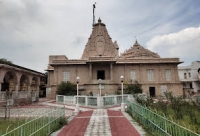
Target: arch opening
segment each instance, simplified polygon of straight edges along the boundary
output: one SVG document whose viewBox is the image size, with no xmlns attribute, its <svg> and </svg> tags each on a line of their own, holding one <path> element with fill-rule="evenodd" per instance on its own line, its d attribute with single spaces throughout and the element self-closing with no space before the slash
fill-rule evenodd
<svg viewBox="0 0 200 136">
<path fill-rule="evenodd" d="M 21 91 L 27 91 L 28 89 L 28 81 L 26 76 L 24 75 L 22 75 L 20 79 L 20 84 L 18 90 Z"/>
<path fill-rule="evenodd" d="M 3 83 L 1 85 L 1 91 L 15 91 L 15 88 L 16 80 L 15 76 L 12 72 L 8 71 L 5 75 L 3 79 Z"/>
</svg>

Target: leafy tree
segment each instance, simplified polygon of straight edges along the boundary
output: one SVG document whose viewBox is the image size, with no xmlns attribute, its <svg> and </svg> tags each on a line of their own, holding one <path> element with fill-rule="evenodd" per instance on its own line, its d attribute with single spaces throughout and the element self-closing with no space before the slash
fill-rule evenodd
<svg viewBox="0 0 200 136">
<path fill-rule="evenodd" d="M 12 61 L 8 61 L 8 60 L 4 58 L 0 58 L 0 63 L 7 64 L 13 64 L 13 62 Z"/>
<path fill-rule="evenodd" d="M 57 88 L 57 92 L 55 92 L 59 95 L 76 95 L 77 93 L 76 88 L 76 84 L 75 84 L 68 82 L 64 82 L 64 81 L 60 83 Z"/>
<path fill-rule="evenodd" d="M 142 85 L 137 82 L 139 81 L 135 81 L 134 84 L 128 84 L 126 89 L 126 93 L 129 94 L 133 94 L 142 93 Z"/>
</svg>

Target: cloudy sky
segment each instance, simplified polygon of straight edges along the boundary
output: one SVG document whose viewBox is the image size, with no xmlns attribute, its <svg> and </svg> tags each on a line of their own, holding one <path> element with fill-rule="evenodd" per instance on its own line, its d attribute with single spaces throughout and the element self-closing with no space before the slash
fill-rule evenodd
<svg viewBox="0 0 200 136">
<path fill-rule="evenodd" d="M 162 57 L 178 57 L 182 61 L 184 61 L 183 65 L 188 65 L 193 61 L 200 60 L 200 0 L 175 0 L 171 1 L 167 0 L 112 0 L 0 0 L 0 58 L 5 58 L 11 61 L 15 64 L 28 68 L 42 72 L 45 70 L 48 65 L 48 59 L 49 55 L 65 55 L 70 59 L 79 59 L 81 56 L 85 45 L 92 31 L 92 22 L 93 18 L 92 13 L 92 5 L 96 2 L 96 8 L 95 12 L 96 20 L 100 17 L 103 23 L 105 23 L 108 31 L 113 41 L 117 40 L 121 53 L 125 50 L 130 48 L 134 43 L 136 38 L 141 45 L 157 53 Z"/>
</svg>

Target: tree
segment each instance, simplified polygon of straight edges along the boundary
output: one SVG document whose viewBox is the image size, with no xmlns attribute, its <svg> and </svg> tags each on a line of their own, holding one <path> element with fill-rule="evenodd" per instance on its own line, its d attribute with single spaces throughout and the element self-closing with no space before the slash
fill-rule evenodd
<svg viewBox="0 0 200 136">
<path fill-rule="evenodd" d="M 77 93 L 76 88 L 76 84 L 75 84 L 68 82 L 63 82 L 65 81 L 62 82 L 58 85 L 56 94 L 61 95 L 76 95 L 76 91 Z"/>
<path fill-rule="evenodd" d="M 0 63 L 7 64 L 13 64 L 12 61 L 8 61 L 8 60 L 4 58 L 0 58 Z"/>
<path fill-rule="evenodd" d="M 142 92 L 142 85 L 137 82 L 139 81 L 135 81 L 134 84 L 128 84 L 127 88 L 126 89 L 126 93 L 131 94 L 143 93 Z"/>
</svg>

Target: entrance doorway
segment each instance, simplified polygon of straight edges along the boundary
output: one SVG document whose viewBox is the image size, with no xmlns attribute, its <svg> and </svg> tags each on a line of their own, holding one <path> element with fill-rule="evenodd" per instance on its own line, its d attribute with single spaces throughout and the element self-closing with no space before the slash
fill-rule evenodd
<svg viewBox="0 0 200 136">
<path fill-rule="evenodd" d="M 150 98 L 151 97 L 155 97 L 155 87 L 149 87 Z"/>
<path fill-rule="evenodd" d="M 97 79 L 100 79 L 105 80 L 105 71 L 103 70 L 98 70 L 97 73 Z"/>
</svg>

